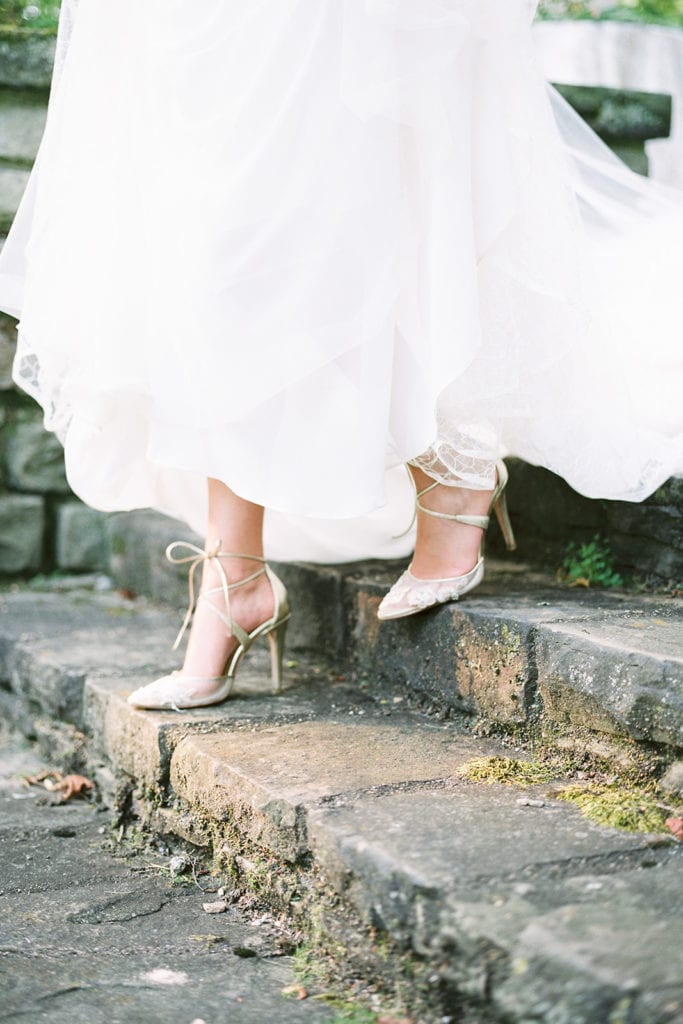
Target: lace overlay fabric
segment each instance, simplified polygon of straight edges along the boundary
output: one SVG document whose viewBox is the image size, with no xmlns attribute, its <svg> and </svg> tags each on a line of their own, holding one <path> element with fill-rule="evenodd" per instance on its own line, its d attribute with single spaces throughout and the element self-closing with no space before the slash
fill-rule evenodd
<svg viewBox="0 0 683 1024">
<path fill-rule="evenodd" d="M 453 433 L 448 438 L 441 435 L 427 451 L 409 461 L 435 480 L 442 484 L 476 490 L 492 490 L 496 482 L 496 461 L 498 457 L 495 444 L 495 439 L 492 435 L 487 439 L 475 425 L 468 432 L 464 429 Z"/>
</svg>

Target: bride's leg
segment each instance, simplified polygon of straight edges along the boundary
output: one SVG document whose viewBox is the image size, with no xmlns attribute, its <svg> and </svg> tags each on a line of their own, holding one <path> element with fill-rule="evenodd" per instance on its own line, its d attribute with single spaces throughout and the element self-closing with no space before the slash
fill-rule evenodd
<svg viewBox="0 0 683 1024">
<path fill-rule="evenodd" d="M 393 585 L 380 604 L 377 613 L 381 620 L 403 618 L 442 603 L 456 600 L 478 586 L 484 575 L 482 548 L 483 534 L 494 499 L 501 502 L 507 475 L 503 465 L 479 453 L 476 457 L 458 450 L 451 445 L 440 457 L 433 448 L 408 464 L 418 495 L 416 546 L 410 566 Z M 508 530 L 508 541 L 513 544 L 512 532 Z M 462 522 L 454 517 L 468 517 L 469 521 Z"/>
<path fill-rule="evenodd" d="M 416 543 L 411 565 L 412 574 L 422 579 L 452 578 L 469 573 L 477 563 L 483 531 L 477 527 L 427 515 L 418 510 Z M 421 500 L 428 508 L 445 514 L 487 515 L 494 490 L 474 490 L 451 483 L 438 485 Z M 409 464 L 409 468 L 418 492 L 433 483 L 435 479 L 417 466 Z"/>
<path fill-rule="evenodd" d="M 241 498 L 219 480 L 208 478 L 209 505 L 206 544 L 207 550 L 219 541 L 222 551 L 263 556 L 263 507 Z M 222 673 L 228 656 L 236 646 L 236 640 L 229 636 L 223 622 L 208 606 L 209 600 L 225 614 L 225 601 L 222 593 L 215 593 L 198 602 L 193 618 L 184 663 L 180 673 L 191 676 L 212 677 Z M 273 615 L 274 599 L 270 583 L 265 575 L 260 575 L 256 580 L 230 591 L 230 616 L 249 632 Z M 247 558 L 224 558 L 220 561 L 229 583 L 243 579 L 259 568 L 259 563 Z M 221 580 L 216 560 L 212 559 L 204 562 L 201 590 L 220 586 Z"/>
</svg>

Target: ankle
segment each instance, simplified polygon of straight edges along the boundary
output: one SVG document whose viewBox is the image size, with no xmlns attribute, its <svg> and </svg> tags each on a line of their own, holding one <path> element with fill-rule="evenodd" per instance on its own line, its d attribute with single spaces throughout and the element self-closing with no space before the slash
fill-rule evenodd
<svg viewBox="0 0 683 1024">
<path fill-rule="evenodd" d="M 432 516 L 418 508 L 416 545 L 411 565 L 411 573 L 421 579 L 450 579 L 470 573 L 480 557 L 484 531 L 478 527 Z M 451 515 L 485 515 L 489 513 L 493 490 L 474 490 L 456 485 L 449 485 L 439 483 L 420 499 L 420 504 L 426 509 Z M 418 493 L 436 482 L 417 467 L 410 466 Z"/>
<path fill-rule="evenodd" d="M 487 514 L 494 493 L 493 489 L 482 490 L 461 486 L 457 483 L 446 484 L 436 481 L 421 470 L 413 466 L 409 466 L 418 493 L 428 488 L 432 488 L 420 499 L 420 504 L 431 510 L 456 514 Z"/>
</svg>

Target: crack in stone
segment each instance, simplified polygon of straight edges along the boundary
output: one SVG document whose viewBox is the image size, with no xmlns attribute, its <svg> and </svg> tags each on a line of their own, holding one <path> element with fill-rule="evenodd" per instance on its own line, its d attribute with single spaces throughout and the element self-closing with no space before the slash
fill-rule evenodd
<svg viewBox="0 0 683 1024">
<path fill-rule="evenodd" d="M 531 884 L 571 879 L 586 874 L 593 874 L 606 876 L 618 874 L 640 868 L 644 869 L 662 866 L 679 855 L 678 851 L 669 845 L 658 850 L 647 844 L 627 851 L 617 851 L 530 864 L 513 873 L 500 875 L 476 876 L 468 880 L 467 889 L 470 893 L 473 886 L 481 886 L 482 891 L 488 886 L 513 885 L 522 882 Z M 457 894 L 458 890 L 457 885 L 452 891 Z"/>
<path fill-rule="evenodd" d="M 454 781 L 451 776 L 425 780 L 408 780 L 400 782 L 383 784 L 346 791 L 321 797 L 315 804 L 317 808 L 349 806 L 358 800 L 366 796 L 381 797 L 401 793 L 408 793 L 426 790 L 442 790 L 452 785 Z"/>
<path fill-rule="evenodd" d="M 97 905 L 67 915 L 66 919 L 69 923 L 80 924 L 91 924 L 126 923 L 140 918 L 147 917 L 159 912 L 172 901 L 167 898 L 158 897 L 159 903 L 151 908 L 140 907 L 131 911 L 127 916 L 105 916 L 108 908 L 114 908 L 118 905 L 136 898 L 136 893 L 125 893 L 120 896 Z"/>
<path fill-rule="evenodd" d="M 44 994 L 35 998 L 37 1002 L 43 1002 L 57 998 L 75 992 L 87 990 L 91 986 L 73 985 L 68 987 Z"/>
</svg>

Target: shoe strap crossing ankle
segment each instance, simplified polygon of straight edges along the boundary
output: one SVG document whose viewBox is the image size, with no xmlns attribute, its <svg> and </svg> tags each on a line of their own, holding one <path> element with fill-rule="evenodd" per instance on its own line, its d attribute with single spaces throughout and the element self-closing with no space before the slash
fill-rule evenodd
<svg viewBox="0 0 683 1024">
<path fill-rule="evenodd" d="M 415 490 L 415 499 L 413 515 L 408 526 L 402 533 L 395 535 L 393 539 L 400 539 L 409 533 L 415 522 L 419 511 L 436 518 L 454 521 L 467 525 L 475 526 L 487 531 L 490 521 L 490 515 L 474 515 L 446 513 L 427 508 L 421 503 L 420 499 L 439 485 L 455 487 L 463 485 L 457 483 L 451 484 L 444 484 L 442 480 L 436 480 L 418 492 L 415 480 L 408 467 L 417 464 L 411 461 L 405 464 L 409 476 Z M 491 501 L 491 509 L 493 507 L 504 490 L 508 480 L 507 469 L 503 461 L 496 461 L 497 478 Z"/>
<path fill-rule="evenodd" d="M 490 515 L 462 514 L 456 514 L 440 512 L 426 507 L 421 503 L 420 499 L 435 488 L 440 485 L 440 481 L 436 481 L 416 493 L 415 511 L 411 527 L 416 517 L 418 510 L 430 516 L 437 518 L 454 521 L 467 525 L 475 526 L 485 530 L 489 527 Z"/>
<path fill-rule="evenodd" d="M 221 580 L 221 585 L 204 593 L 223 592 L 226 605 L 226 616 L 210 602 L 211 606 L 239 642 L 243 645 L 248 635 L 239 624 L 233 621 L 230 615 L 230 591 L 253 581 L 266 573 L 266 558 L 250 554 L 226 552 L 220 550 L 221 543 L 219 539 L 212 549 L 206 550 L 186 541 L 175 541 L 168 545 L 165 552 L 166 558 L 173 564 L 189 564 L 188 576 L 189 580 L 189 603 L 183 622 L 173 645 L 173 651 L 177 648 L 190 622 L 198 600 L 203 595 L 199 594 L 195 600 L 194 574 L 200 564 L 214 560 L 218 569 Z M 225 557 L 252 560 L 262 563 L 262 567 L 238 581 L 229 583 L 220 559 Z M 174 549 L 184 549 L 192 553 L 180 557 L 174 556 Z"/>
</svg>

